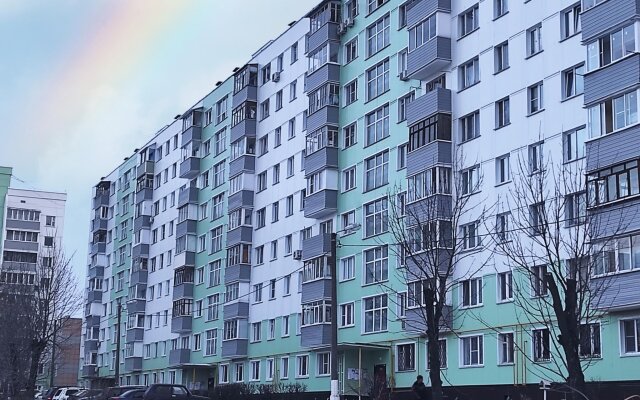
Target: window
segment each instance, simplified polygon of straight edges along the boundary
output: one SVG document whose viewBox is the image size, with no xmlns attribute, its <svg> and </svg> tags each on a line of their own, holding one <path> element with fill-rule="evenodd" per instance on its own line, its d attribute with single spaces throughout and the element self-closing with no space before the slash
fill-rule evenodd
<svg viewBox="0 0 640 400">
<path fill-rule="evenodd" d="M 239 283 L 233 283 L 235 284 L 230 284 L 226 285 L 225 290 L 225 302 L 230 302 L 238 299 L 239 293 Z"/>
<path fill-rule="evenodd" d="M 298 355 L 297 357 L 296 355 L 296 360 L 297 368 L 296 377 L 300 378 L 301 377 L 308 377 L 309 373 L 308 369 L 309 367 L 309 356 L 307 355 Z"/>
<path fill-rule="evenodd" d="M 586 129 L 584 126 L 575 130 L 570 131 L 563 134 L 563 156 L 565 162 L 574 161 L 585 157 L 585 151 Z"/>
<path fill-rule="evenodd" d="M 462 195 L 472 194 L 479 191 L 479 176 L 480 172 L 479 170 L 479 166 L 473 166 L 473 167 L 465 169 L 460 172 L 462 181 Z"/>
<path fill-rule="evenodd" d="M 343 148 L 347 148 L 352 146 L 357 143 L 357 123 L 353 123 L 343 128 L 343 138 L 344 136 Z"/>
<path fill-rule="evenodd" d="M 532 334 L 533 346 L 533 356 L 534 362 L 540 362 L 549 361 L 551 356 L 550 351 L 550 333 L 548 329 L 544 328 L 545 329 L 534 329 Z"/>
<path fill-rule="evenodd" d="M 364 254 L 365 263 L 364 268 L 365 284 L 369 284 L 381 282 L 388 280 L 388 248 L 386 245 L 366 250 Z"/>
<path fill-rule="evenodd" d="M 627 127 L 638 122 L 638 105 L 637 92 L 633 91 L 605 101 L 588 109 L 588 128 L 590 137 L 595 137 L 613 132 Z"/>
<path fill-rule="evenodd" d="M 269 291 L 269 299 L 272 300 L 276 298 L 276 279 L 272 279 L 270 280 Z M 277 241 L 275 241 L 271 243 L 273 244 L 275 242 L 277 245 Z"/>
<path fill-rule="evenodd" d="M 293 242 L 293 238 L 291 234 L 287 235 L 286 235 L 284 239 L 285 245 L 285 255 L 289 255 L 291 254 L 293 250 L 292 251 Z"/>
<path fill-rule="evenodd" d="M 436 16 L 435 14 L 424 20 L 414 27 L 409 30 L 409 43 L 408 52 L 411 52 L 416 49 L 420 47 L 430 40 L 436 36 Z"/>
<path fill-rule="evenodd" d="M 386 59 L 366 71 L 367 87 L 367 100 L 371 100 L 379 96 L 389 90 L 389 59 Z"/>
<path fill-rule="evenodd" d="M 365 159 L 365 186 L 364 190 L 367 191 L 386 185 L 388 182 L 388 158 L 389 154 L 388 150 L 383 152 L 369 158 Z"/>
<path fill-rule="evenodd" d="M 316 359 L 317 361 L 317 369 L 316 371 L 318 376 L 325 376 L 330 374 L 330 353 L 326 352 L 322 352 L 324 353 L 317 353 Z"/>
<path fill-rule="evenodd" d="M 508 12 L 508 0 L 494 0 L 494 19 L 496 19 L 504 15 Z"/>
<path fill-rule="evenodd" d="M 509 67 L 509 60 L 508 41 L 506 41 L 494 47 L 494 72 L 498 73 L 503 71 Z M 499 1 L 501 0 L 497 0 L 495 1 Z M 503 0 L 502 1 L 507 1 Z"/>
<path fill-rule="evenodd" d="M 473 249 L 477 247 L 481 246 L 481 242 L 480 237 L 478 232 L 479 222 L 472 222 L 474 223 L 466 224 L 461 226 L 461 231 L 462 249 L 464 250 Z"/>
<path fill-rule="evenodd" d="M 514 334 L 511 332 L 507 333 L 498 333 L 498 364 L 501 365 L 514 364 Z"/>
<path fill-rule="evenodd" d="M 220 383 L 228 383 L 229 381 L 229 371 L 228 369 L 229 365 L 227 364 L 221 364 L 220 366 L 219 375 L 219 379 Z"/>
<path fill-rule="evenodd" d="M 627 354 L 635 354 L 640 353 L 640 318 L 638 319 L 632 319 L 624 320 L 620 321 L 621 331 L 621 343 L 622 353 Z"/>
<path fill-rule="evenodd" d="M 403 49 L 397 53 L 398 71 L 398 76 L 402 75 L 406 76 L 407 72 L 408 52 L 408 48 Z"/>
<path fill-rule="evenodd" d="M 324 127 L 321 128 L 310 133 L 306 138 L 306 150 L 305 157 L 323 148 L 328 147 L 337 147 L 337 140 L 338 132 L 336 128 L 330 127 Z"/>
<path fill-rule="evenodd" d="M 390 16 L 387 14 L 368 27 L 366 28 L 367 42 L 367 55 L 371 56 L 382 50 L 384 48 L 389 45 L 389 32 Z"/>
<path fill-rule="evenodd" d="M 340 262 L 340 281 L 344 281 L 352 279 L 355 277 L 355 256 L 349 256 L 351 257 L 343 258 Z"/>
<path fill-rule="evenodd" d="M 610 33 L 596 41 L 587 44 L 587 69 L 590 71 L 610 64 L 629 54 L 633 54 L 636 48 L 635 37 L 635 32 L 634 25 L 630 25 Z"/>
<path fill-rule="evenodd" d="M 342 188 L 343 192 L 345 192 L 355 188 L 356 186 L 356 166 L 347 169 L 342 172 L 343 187 Z"/>
<path fill-rule="evenodd" d="M 283 357 L 282 356 L 281 361 L 280 378 L 282 379 L 288 379 L 289 373 L 289 357 Z"/>
<path fill-rule="evenodd" d="M 479 110 L 460 118 L 460 125 L 461 143 L 475 138 L 480 135 L 480 115 Z"/>
<path fill-rule="evenodd" d="M 478 3 L 471 8 L 459 15 L 459 29 L 460 37 L 462 37 L 469 34 L 478 28 L 479 20 L 478 14 L 479 8 Z"/>
<path fill-rule="evenodd" d="M 227 115 L 227 96 L 226 96 L 216 103 L 216 119 L 217 123 L 219 123 L 226 119 Z"/>
<path fill-rule="evenodd" d="M 296 42 L 297 43 L 293 43 L 290 49 L 290 63 L 292 64 L 298 60 L 298 43 Z"/>
<path fill-rule="evenodd" d="M 622 164 L 587 175 L 588 198 L 589 206 L 595 206 L 600 205 L 639 194 L 640 190 L 638 172 L 638 160 Z"/>
<path fill-rule="evenodd" d="M 528 87 L 527 91 L 528 97 L 528 113 L 531 114 L 541 111 L 543 108 L 543 84 L 544 83 L 540 82 Z"/>
<path fill-rule="evenodd" d="M 479 82 L 480 81 L 479 70 L 479 58 L 475 56 L 475 58 L 459 66 L 460 90 L 465 89 Z"/>
<path fill-rule="evenodd" d="M 289 96 L 289 101 L 292 101 L 296 99 L 297 97 L 297 80 L 295 80 L 290 83 L 289 88 L 290 93 Z"/>
<path fill-rule="evenodd" d="M 307 326 L 319 324 L 330 323 L 331 321 L 331 305 L 326 302 L 322 301 L 315 301 L 315 302 L 304 304 L 302 308 L 302 317 L 301 326 Z"/>
<path fill-rule="evenodd" d="M 547 281 L 546 283 L 547 265 L 540 265 L 538 266 L 534 266 L 530 268 L 531 293 L 532 297 L 542 297 L 547 295 Z"/>
<path fill-rule="evenodd" d="M 225 169 L 225 162 L 223 161 L 213 166 L 212 170 L 213 174 L 213 187 L 217 187 L 223 184 L 224 183 Z"/>
<path fill-rule="evenodd" d="M 447 366 L 447 352 L 446 339 L 439 339 L 438 342 L 439 345 L 440 365 L 441 368 L 446 368 Z M 430 361 L 428 355 L 426 358 L 426 369 L 429 370 L 430 368 Z M 428 354 L 428 343 L 429 342 L 425 343 L 426 351 L 427 356 Z"/>
<path fill-rule="evenodd" d="M 540 235 L 544 233 L 546 229 L 546 215 L 544 203 L 537 203 L 529 206 L 529 222 L 531 226 L 530 229 L 532 235 Z"/>
<path fill-rule="evenodd" d="M 528 29 L 526 33 L 527 43 L 527 56 L 530 57 L 539 53 L 542 51 L 542 42 L 541 44 L 542 36 L 541 38 L 542 24 L 537 25 Z"/>
<path fill-rule="evenodd" d="M 495 109 L 496 129 L 509 125 L 510 121 L 509 98 L 507 97 L 500 100 L 495 103 Z"/>
<path fill-rule="evenodd" d="M 271 222 L 274 223 L 278 221 L 279 219 L 279 202 L 276 202 L 272 204 L 271 216 L 272 216 Z"/>
<path fill-rule="evenodd" d="M 566 39 L 572 36 L 581 31 L 581 7 L 580 3 L 578 3 L 565 10 L 561 11 L 561 38 Z"/>
<path fill-rule="evenodd" d="M 216 354 L 217 344 L 217 332 L 216 328 L 211 330 L 207 330 L 205 333 L 205 356 L 214 355 Z"/>
<path fill-rule="evenodd" d="M 256 211 L 256 229 L 262 228 L 265 227 L 266 223 L 266 208 L 262 208 Z"/>
<path fill-rule="evenodd" d="M 340 104 L 339 98 L 340 88 L 338 84 L 329 83 L 309 93 L 308 96 L 309 104 L 308 113 L 312 114 L 326 106 L 339 106 Z"/>
<path fill-rule="evenodd" d="M 408 143 L 403 143 L 405 144 L 398 145 L 397 152 L 397 169 L 400 170 L 406 168 L 406 160 L 408 149 Z"/>
<path fill-rule="evenodd" d="M 251 368 L 251 375 L 250 380 L 253 381 L 259 381 L 260 379 L 260 360 L 254 360 L 250 362 Z"/>
<path fill-rule="evenodd" d="M 367 333 L 387 331 L 388 307 L 388 303 L 387 294 L 383 294 L 366 298 L 363 299 L 364 317 L 364 332 Z"/>
<path fill-rule="evenodd" d="M 358 97 L 357 84 L 357 79 L 354 79 L 354 80 L 348 83 L 344 86 L 344 90 L 345 106 L 349 105 L 354 102 L 357 101 Z"/>
<path fill-rule="evenodd" d="M 580 357 L 589 358 L 601 357 L 601 346 L 600 327 L 600 323 L 587 323 L 580 325 L 579 342 L 579 351 Z"/>
<path fill-rule="evenodd" d="M 396 347 L 396 357 L 397 371 L 401 372 L 406 371 L 411 371 L 415 370 L 415 343 L 409 343 L 405 344 L 398 344 Z"/>
<path fill-rule="evenodd" d="M 478 335 L 476 336 L 464 337 L 460 339 L 461 343 L 461 358 L 462 358 L 461 362 L 462 366 L 479 366 L 483 365 L 483 335 Z"/>
<path fill-rule="evenodd" d="M 293 215 L 293 211 L 294 203 L 293 195 L 289 195 L 286 199 L 286 211 L 285 216 L 287 217 Z"/>
<path fill-rule="evenodd" d="M 215 155 L 219 155 L 220 154 L 224 151 L 226 150 L 226 129 L 222 129 L 214 134 L 214 147 Z"/>
<path fill-rule="evenodd" d="M 345 64 L 349 63 L 358 57 L 358 38 L 356 37 L 350 41 L 345 44 Z"/>
<path fill-rule="evenodd" d="M 352 233 L 347 231 L 349 227 L 350 227 L 356 223 L 356 214 L 354 210 L 341 214 L 342 229 L 346 231 L 345 234 Z"/>
<path fill-rule="evenodd" d="M 211 253 L 214 253 L 222 250 L 223 248 L 223 242 L 222 238 L 223 232 L 223 228 L 222 226 L 218 226 L 210 231 L 211 245 Z"/>
<path fill-rule="evenodd" d="M 240 362 L 242 363 L 235 363 L 235 382 L 243 382 L 244 380 L 244 363 Z"/>
<path fill-rule="evenodd" d="M 282 90 L 278 90 L 280 91 L 276 92 L 275 110 L 277 111 L 281 109 L 283 105 L 283 92 Z"/>
<path fill-rule="evenodd" d="M 45 226 L 50 227 L 55 227 L 55 221 L 56 217 L 54 216 L 46 216 L 45 221 Z"/>
<path fill-rule="evenodd" d="M 215 294 L 207 297 L 207 321 L 211 321 L 219 319 L 219 312 L 220 294 Z"/>
<path fill-rule="evenodd" d="M 510 176 L 510 155 L 506 153 L 506 155 L 496 158 L 495 161 L 496 181 L 496 185 L 504 183 L 510 181 L 511 177 Z"/>
<path fill-rule="evenodd" d="M 539 172 L 543 169 L 543 142 L 539 142 L 528 146 L 528 150 L 529 166 L 529 171 L 531 174 Z"/>
<path fill-rule="evenodd" d="M 266 360 L 266 373 L 265 380 L 268 381 L 273 381 L 275 369 L 274 362 L 274 360 L 275 359 L 271 358 Z"/>
<path fill-rule="evenodd" d="M 354 315 L 354 303 L 348 303 L 340 305 L 340 327 L 345 327 L 354 326 L 355 322 Z"/>
<path fill-rule="evenodd" d="M 372 13 L 373 12 L 386 3 L 389 0 L 368 0 L 368 13 Z"/>
<path fill-rule="evenodd" d="M 291 139 L 295 137 L 296 131 L 296 118 L 294 117 L 288 121 L 288 139 Z"/>
<path fill-rule="evenodd" d="M 407 105 L 412 102 L 415 98 L 415 94 L 416 93 L 412 92 L 398 99 L 398 121 L 396 122 L 401 122 L 406 120 L 407 116 L 406 112 L 407 108 Z"/>
<path fill-rule="evenodd" d="M 581 224 L 585 222 L 586 212 L 586 192 L 577 192 L 565 196 L 564 209 L 565 207 L 565 220 L 567 225 L 570 226 Z"/>
<path fill-rule="evenodd" d="M 426 145 L 427 144 L 437 140 L 451 141 L 451 116 L 446 114 L 437 114 L 434 116 L 426 119 L 416 124 L 412 125 L 409 129 L 409 147 L 408 151 L 411 152 Z"/>
<path fill-rule="evenodd" d="M 513 299 L 513 287 L 512 283 L 513 277 L 511 271 L 504 272 L 498 273 L 497 278 L 498 302 L 504 302 L 509 301 Z"/>
<path fill-rule="evenodd" d="M 364 236 L 369 237 L 383 233 L 388 231 L 388 201 L 386 197 L 369 203 L 364 206 L 364 211 L 365 227 Z"/>
<path fill-rule="evenodd" d="M 263 120 L 268 117 L 269 117 L 270 111 L 270 99 L 268 99 L 263 102 L 262 102 L 260 106 L 261 114 L 261 120 Z"/>
<path fill-rule="evenodd" d="M 252 342 L 259 342 L 261 339 L 261 322 L 255 322 L 257 323 L 252 323 Z"/>
<path fill-rule="evenodd" d="M 473 278 L 462 281 L 462 307 L 471 307 L 475 306 L 482 305 L 483 300 L 482 295 L 483 286 L 482 285 L 482 278 Z"/>
<path fill-rule="evenodd" d="M 261 84 L 265 84 L 271 80 L 271 67 L 270 63 L 261 68 L 260 72 L 261 76 Z"/>
<path fill-rule="evenodd" d="M 317 70 L 324 65 L 328 63 L 338 63 L 340 48 L 339 43 L 328 42 L 312 52 L 308 54 L 309 64 L 307 73 L 310 74 Z"/>
<path fill-rule="evenodd" d="M 267 184 L 267 173 L 268 172 L 264 171 L 262 173 L 258 174 L 257 181 L 257 191 L 259 192 L 265 190 L 266 190 Z"/>
</svg>

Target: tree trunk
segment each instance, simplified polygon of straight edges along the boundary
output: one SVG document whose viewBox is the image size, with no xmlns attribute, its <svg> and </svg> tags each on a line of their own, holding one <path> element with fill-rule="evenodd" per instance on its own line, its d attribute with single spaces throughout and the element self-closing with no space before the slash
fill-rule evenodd
<svg viewBox="0 0 640 400">
<path fill-rule="evenodd" d="M 426 322 L 428 345 L 429 375 L 432 392 L 432 400 L 439 400 L 443 399 L 441 372 L 439 342 L 440 319 L 442 314 L 441 308 L 436 302 L 437 300 L 433 289 L 437 286 L 434 283 L 424 289 L 424 306 L 426 310 Z M 429 279 L 435 281 L 434 277 Z"/>
<path fill-rule="evenodd" d="M 430 339 L 428 343 L 428 355 L 430 363 L 429 367 L 429 377 L 431 385 L 432 391 L 432 400 L 441 400 L 443 397 L 441 373 L 440 354 L 438 339 L 432 340 Z"/>
<path fill-rule="evenodd" d="M 28 379 L 26 383 L 26 398 L 33 399 L 35 394 L 36 383 L 38 372 L 38 366 L 42 360 L 42 356 L 46 347 L 45 345 L 39 342 L 34 342 L 32 345 L 30 359 L 30 365 L 29 370 Z"/>
</svg>

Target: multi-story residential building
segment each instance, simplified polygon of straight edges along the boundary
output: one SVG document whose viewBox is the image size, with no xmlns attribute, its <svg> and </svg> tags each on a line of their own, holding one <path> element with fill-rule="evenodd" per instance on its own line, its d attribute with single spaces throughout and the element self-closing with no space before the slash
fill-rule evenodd
<svg viewBox="0 0 640 400">
<path fill-rule="evenodd" d="M 617 216 L 633 207 L 639 185 L 632 138 L 637 122 L 637 3 L 631 0 L 563 1 L 325 0 L 256 52 L 248 62 L 96 184 L 89 260 L 83 376 L 93 383 L 112 380 L 118 368 L 120 383 L 181 382 L 201 391 L 226 383 L 300 382 L 311 392 L 329 392 L 331 315 L 337 315 L 339 392 L 356 396 L 367 373 L 397 389 L 410 387 L 417 374 L 428 375 L 425 335 L 410 328 L 419 313 L 406 298 L 407 284 L 388 224 L 393 204 L 416 208 L 430 195 L 441 196 L 444 209 L 456 196 L 468 195 L 472 206 L 495 204 L 513 192 L 518 164 L 529 169 L 584 167 L 599 196 L 589 200 L 589 212 Z M 511 287 L 512 268 L 504 257 L 495 257 L 483 238 L 492 234 L 471 212 L 452 229 L 459 231 L 467 253 L 476 252 L 456 265 L 448 307 L 455 332 L 445 332 L 441 343 L 444 385 L 462 388 L 464 393 L 507 396 L 536 389 L 541 379 L 549 379 L 547 362 L 555 351 L 542 330 L 519 319 Z M 636 294 L 635 222 L 630 222 L 612 253 L 607 277 L 615 282 L 606 294 L 606 309 L 590 331 L 587 380 L 639 382 L 636 376 L 640 319 Z M 119 303 L 122 307 L 120 331 L 114 327 Z M 446 214 L 434 223 L 446 232 Z M 476 267 L 467 259 L 492 259 Z"/>
</svg>

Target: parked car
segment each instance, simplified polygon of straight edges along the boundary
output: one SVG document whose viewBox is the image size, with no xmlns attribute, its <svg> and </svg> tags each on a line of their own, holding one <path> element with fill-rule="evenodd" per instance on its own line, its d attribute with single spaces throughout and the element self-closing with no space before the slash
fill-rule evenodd
<svg viewBox="0 0 640 400">
<path fill-rule="evenodd" d="M 53 397 L 60 388 L 59 386 L 54 386 L 50 388 L 42 395 L 42 399 L 45 400 L 53 400 Z"/>
<path fill-rule="evenodd" d="M 111 387 L 103 389 L 99 396 L 95 400 L 108 400 L 112 398 L 117 397 L 126 392 L 131 390 L 142 389 L 142 390 L 147 389 L 143 386 L 120 386 L 116 387 Z"/>
<path fill-rule="evenodd" d="M 82 390 L 83 390 L 83 388 L 77 387 L 62 387 L 64 388 L 59 388 L 54 395 L 52 399 L 53 400 L 69 400 L 69 395 L 73 395 Z"/>
<path fill-rule="evenodd" d="M 113 397 L 109 400 L 142 400 L 146 389 L 134 389 L 125 392 L 118 396 L 114 397 Z"/>
<path fill-rule="evenodd" d="M 92 400 L 98 396 L 102 391 L 103 390 L 97 389 L 86 389 L 78 392 L 74 394 L 70 395 L 68 400 Z"/>
<path fill-rule="evenodd" d="M 148 388 L 144 394 L 143 400 L 209 400 L 209 398 L 192 394 L 185 386 L 172 384 L 153 384 Z"/>
</svg>

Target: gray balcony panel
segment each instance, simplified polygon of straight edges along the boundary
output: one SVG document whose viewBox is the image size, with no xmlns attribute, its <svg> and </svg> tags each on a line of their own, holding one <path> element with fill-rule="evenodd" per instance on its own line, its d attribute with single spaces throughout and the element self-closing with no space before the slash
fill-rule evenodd
<svg viewBox="0 0 640 400">
<path fill-rule="evenodd" d="M 302 241 L 302 250 L 303 254 L 302 258 L 304 261 L 319 257 L 323 255 L 331 253 L 331 234 L 320 234 L 309 238 Z"/>
<path fill-rule="evenodd" d="M 254 195 L 254 191 L 245 190 L 240 191 L 229 196 L 228 201 L 228 213 L 244 206 L 245 207 L 253 208 Z"/>
<path fill-rule="evenodd" d="M 198 126 L 191 126 L 182 133 L 181 138 L 181 147 L 183 147 L 189 143 L 193 141 L 200 141 L 201 137 L 202 127 Z"/>
<path fill-rule="evenodd" d="M 25 230 L 40 231 L 40 222 L 36 221 L 26 221 L 16 220 L 6 219 L 6 229 L 16 229 Z"/>
<path fill-rule="evenodd" d="M 447 89 L 437 88 L 437 89 L 427 93 L 417 98 L 406 106 L 406 111 L 407 125 L 410 126 L 437 113 L 451 113 L 452 109 L 451 96 L 451 91 Z"/>
<path fill-rule="evenodd" d="M 232 143 L 243 137 L 243 136 L 254 137 L 256 136 L 256 129 L 257 123 L 255 119 L 246 119 L 236 125 L 231 127 L 230 132 L 230 142 Z"/>
<path fill-rule="evenodd" d="M 241 226 L 239 227 L 227 232 L 226 242 L 227 248 L 243 242 L 246 243 L 252 243 L 252 238 L 253 228 L 246 226 Z"/>
<path fill-rule="evenodd" d="M 145 313 L 146 304 L 146 300 L 140 299 L 135 299 L 127 302 L 127 312 L 132 314 L 136 313 L 140 314 Z"/>
<path fill-rule="evenodd" d="M 452 146 L 451 142 L 437 140 L 421 147 L 407 154 L 407 176 L 412 176 L 429 168 L 441 163 L 450 164 L 452 161 Z"/>
<path fill-rule="evenodd" d="M 407 74 L 412 79 L 417 79 L 426 80 L 436 73 L 443 70 L 451 61 L 451 39 L 438 36 L 418 48 L 409 53 L 407 57 Z"/>
<path fill-rule="evenodd" d="M 592 293 L 594 293 L 593 299 L 593 308 L 607 310 L 612 312 L 629 310 L 634 309 L 640 309 L 640 292 L 637 287 L 640 287 L 640 270 L 634 270 L 630 272 L 597 278 L 593 278 L 590 283 Z"/>
<path fill-rule="evenodd" d="M 226 304 L 224 305 L 223 316 L 224 320 L 239 318 L 247 318 L 249 314 L 249 304 L 246 302 L 235 302 L 237 303 Z"/>
<path fill-rule="evenodd" d="M 599 237 L 607 237 L 624 233 L 640 230 L 640 199 L 634 199 L 623 202 L 588 210 L 593 217 L 591 222 L 596 229 L 595 235 Z"/>
<path fill-rule="evenodd" d="M 197 157 L 190 157 L 180 163 L 179 174 L 180 178 L 184 178 L 191 179 L 195 177 L 199 174 L 200 170 L 200 159 Z"/>
<path fill-rule="evenodd" d="M 424 333 L 427 331 L 426 320 L 426 316 L 423 309 L 420 308 L 416 309 L 406 309 L 405 330 L 411 332 L 417 332 Z M 451 331 L 453 319 L 452 316 L 452 307 L 446 304 L 443 309 L 443 315 L 440 327 L 440 331 L 446 332 Z"/>
<path fill-rule="evenodd" d="M 257 86 L 246 86 L 238 92 L 233 94 L 232 103 L 232 108 L 235 108 L 243 103 L 247 101 L 251 101 L 256 102 L 257 100 Z"/>
<path fill-rule="evenodd" d="M 600 137 L 600 138 L 587 142 L 586 147 L 586 172 L 590 172 L 601 169 L 636 158 L 640 155 L 640 126 L 636 125 L 622 131 Z"/>
<path fill-rule="evenodd" d="M 14 250 L 32 252 L 38 252 L 39 244 L 36 242 L 25 242 L 9 240 L 5 240 L 4 245 L 4 250 Z"/>
<path fill-rule="evenodd" d="M 95 232 L 99 230 L 107 230 L 107 219 L 103 218 L 94 218 L 92 221 L 92 232 Z"/>
<path fill-rule="evenodd" d="M 325 189 L 308 196 L 305 199 L 304 216 L 308 218 L 321 218 L 335 212 L 337 209 L 337 191 Z"/>
<path fill-rule="evenodd" d="M 640 54 L 635 54 L 606 67 L 592 72 L 585 75 L 584 80 L 584 103 L 587 106 L 597 103 L 640 84 Z"/>
<path fill-rule="evenodd" d="M 144 258 L 148 258 L 149 254 L 149 245 L 147 244 L 136 244 L 132 249 L 132 258 L 138 258 L 142 257 Z"/>
<path fill-rule="evenodd" d="M 195 235 L 196 233 L 197 221 L 188 219 L 181 222 L 176 225 L 176 230 L 175 235 L 177 238 L 182 237 L 189 234 L 191 235 Z"/>
<path fill-rule="evenodd" d="M 199 190 L 196 186 L 192 186 L 180 191 L 178 197 L 178 207 L 181 207 L 187 204 L 198 204 L 198 198 Z"/>
<path fill-rule="evenodd" d="M 191 350 L 189 349 L 174 349 L 169 351 L 169 366 L 175 366 L 182 365 L 186 364 L 190 362 L 190 358 Z"/>
<path fill-rule="evenodd" d="M 142 341 L 144 337 L 144 329 L 142 328 L 133 328 L 135 329 L 130 329 L 126 330 L 126 343 L 132 343 L 138 341 Z"/>
<path fill-rule="evenodd" d="M 37 264 L 35 263 L 19 262 L 7 261 L 2 262 L 2 268 L 6 270 L 16 271 L 27 272 L 35 273 L 37 268 Z"/>
<path fill-rule="evenodd" d="M 182 284 L 174 286 L 173 291 L 173 299 L 175 300 L 185 298 L 193 298 L 193 290 L 194 284 L 192 283 L 182 283 Z"/>
<path fill-rule="evenodd" d="M 109 204 L 109 193 L 100 193 L 93 197 L 93 208 L 96 209 L 102 206 L 108 206 Z"/>
<path fill-rule="evenodd" d="M 248 340 L 246 339 L 236 339 L 232 340 L 222 341 L 222 357 L 227 358 L 239 358 L 247 356 Z"/>
<path fill-rule="evenodd" d="M 638 17 L 640 8 L 640 1 L 636 0 L 610 0 L 583 12 L 581 16 L 582 34 L 582 40 L 588 42 L 596 38 L 606 31 L 614 27 L 624 25 L 626 21 L 630 21 Z"/>
<path fill-rule="evenodd" d="M 338 168 L 338 156 L 339 150 L 335 147 L 326 147 L 306 156 L 304 164 L 305 168 L 305 176 L 309 176 L 316 172 L 326 168 Z"/>
<path fill-rule="evenodd" d="M 125 358 L 124 363 L 124 371 L 129 372 L 137 371 L 141 371 L 142 369 L 142 357 L 131 357 L 129 358 Z"/>
<path fill-rule="evenodd" d="M 195 266 L 195 252 L 187 251 L 185 252 L 184 261 L 184 266 Z"/>
<path fill-rule="evenodd" d="M 338 126 L 339 122 L 339 107 L 335 106 L 325 106 L 307 117 L 307 132 L 311 133 L 320 128 L 326 125 L 331 125 Z"/>
<path fill-rule="evenodd" d="M 140 204 L 144 201 L 149 201 L 153 199 L 153 189 L 151 188 L 143 188 L 136 192 L 135 198 L 136 204 Z"/>
<path fill-rule="evenodd" d="M 315 281 L 307 282 L 302 284 L 301 300 L 301 304 L 304 304 L 325 299 L 330 300 L 332 291 L 332 279 L 320 279 Z"/>
<path fill-rule="evenodd" d="M 187 333 L 191 332 L 192 328 L 192 316 L 180 316 L 178 317 L 173 317 L 171 323 L 171 333 Z"/>
<path fill-rule="evenodd" d="M 320 324 L 316 325 L 306 326 L 301 327 L 301 346 L 306 348 L 325 346 L 330 344 L 331 336 L 331 328 L 330 324 Z"/>
<path fill-rule="evenodd" d="M 411 28 L 424 20 L 434 12 L 438 10 L 446 12 L 451 12 L 451 0 L 420 0 L 422 1 L 413 2 L 407 10 L 407 29 Z"/>
<path fill-rule="evenodd" d="M 137 232 L 143 229 L 149 229 L 151 226 L 151 216 L 145 215 L 140 215 L 134 219 L 134 232 Z"/>
<path fill-rule="evenodd" d="M 236 176 L 243 172 L 255 172 L 255 155 L 244 155 L 234 160 L 229 163 L 229 178 Z"/>
<path fill-rule="evenodd" d="M 414 226 L 435 218 L 444 219 L 451 218 L 452 214 L 452 197 L 449 195 L 444 195 L 438 194 L 407 204 L 406 207 L 406 222 L 407 226 Z"/>
<path fill-rule="evenodd" d="M 106 253 L 106 242 L 100 242 L 92 244 L 91 253 L 93 255 L 101 253 L 103 254 Z"/>
<path fill-rule="evenodd" d="M 91 327 L 96 327 L 100 325 L 100 321 L 101 317 L 98 315 L 93 315 L 86 317 L 85 322 L 86 320 L 86 326 L 90 328 Z"/>
<path fill-rule="evenodd" d="M 132 286 L 138 284 L 146 284 L 148 281 L 148 271 L 146 270 L 139 270 L 132 272 L 130 278 L 130 286 Z"/>
<path fill-rule="evenodd" d="M 340 39 L 338 32 L 338 24 L 332 22 L 328 22 L 316 31 L 310 34 L 307 34 L 306 47 L 306 53 L 312 52 L 325 43 L 330 40 L 339 41 Z"/>
<path fill-rule="evenodd" d="M 251 266 L 247 264 L 238 264 L 230 266 L 225 269 L 225 277 L 224 275 L 225 284 L 230 283 L 241 281 L 249 282 L 251 274 Z"/>
<path fill-rule="evenodd" d="M 91 290 L 87 292 L 87 302 L 90 303 L 94 302 L 101 303 L 102 301 L 102 294 L 103 292 L 99 290 Z"/>
<path fill-rule="evenodd" d="M 331 63 L 328 63 L 312 72 L 305 75 L 305 80 L 304 87 L 305 93 L 313 90 L 328 82 L 340 82 L 340 65 Z"/>
<path fill-rule="evenodd" d="M 452 255 L 452 250 L 444 248 L 433 248 L 426 250 L 432 253 L 428 254 L 418 255 L 414 257 L 407 257 L 406 262 L 405 260 L 409 275 L 412 279 L 420 277 L 426 279 L 431 274 L 433 269 L 430 265 L 426 267 L 418 264 L 422 262 L 427 262 L 439 265 L 439 270 L 445 273 L 447 270 L 451 261 Z M 436 243 L 432 243 L 428 246 L 433 247 Z"/>
<path fill-rule="evenodd" d="M 87 339 L 86 341 L 85 339 L 84 345 L 85 351 L 97 351 L 98 349 L 98 341 L 96 338 L 95 340 Z"/>
<path fill-rule="evenodd" d="M 153 175 L 154 173 L 154 162 L 152 161 L 147 161 L 140 164 L 138 165 L 137 170 L 137 177 L 139 178 L 147 174 L 149 174 Z"/>
<path fill-rule="evenodd" d="M 82 368 L 82 377 L 87 378 L 92 378 L 97 376 L 97 367 L 94 365 L 83 365 Z"/>
</svg>

